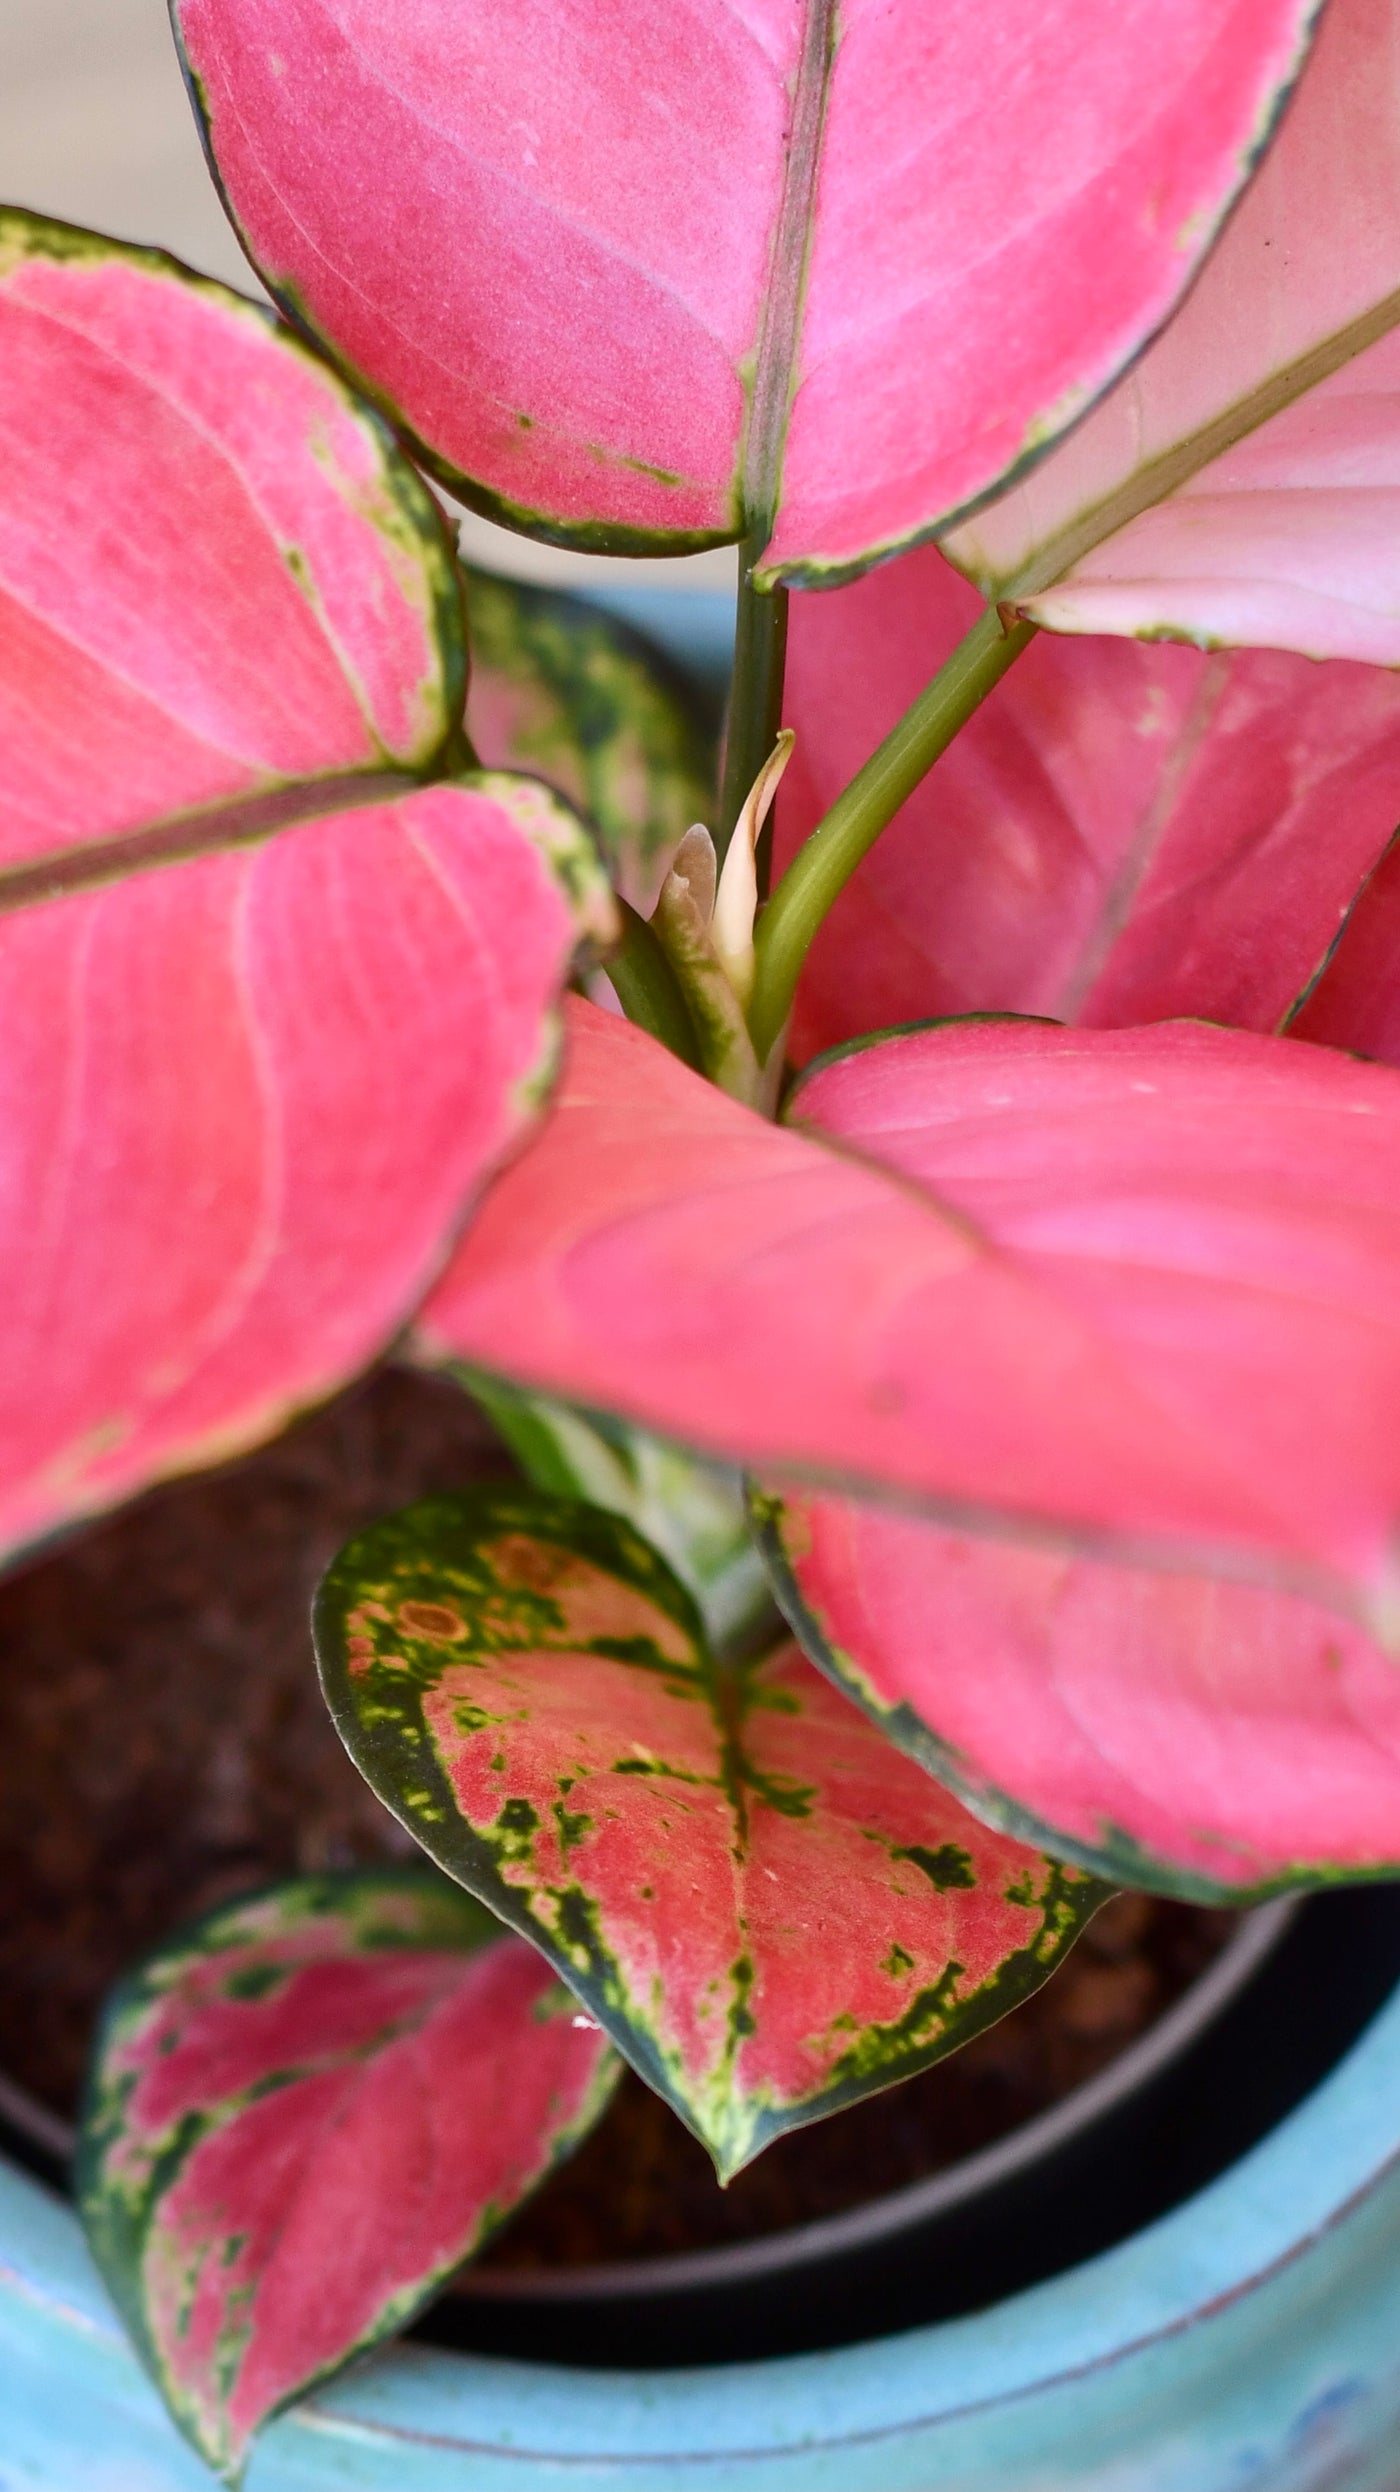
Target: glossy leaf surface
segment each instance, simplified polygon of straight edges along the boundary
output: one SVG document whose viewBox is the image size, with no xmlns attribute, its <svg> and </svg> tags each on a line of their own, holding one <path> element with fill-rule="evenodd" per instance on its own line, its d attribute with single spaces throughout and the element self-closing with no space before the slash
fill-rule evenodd
<svg viewBox="0 0 1400 2492">
<path fill-rule="evenodd" d="M 889 1039 L 807 1076 L 780 1131 L 716 1095 L 646 1037 L 575 1001 L 569 1067 L 541 1139 L 499 1182 L 419 1323 L 424 1356 L 459 1357 L 773 1471 L 901 1494 L 947 1522 L 1007 1527 L 1204 1569 L 1255 1571 L 1363 1608 L 1387 1641 L 1395 1632 L 1394 1522 L 1400 1507 L 1400 1087 L 1388 1072 L 1284 1041 L 1186 1024 L 1129 1032 L 1068 1032 L 1030 1021 L 955 1023 Z"/>
<path fill-rule="evenodd" d="M 739 2169 L 773 2137 L 926 2065 L 1005 2011 L 1047 1975 L 1104 1890 L 1002 1835 L 989 1834 L 918 1767 L 899 1757 L 791 1646 L 732 1672 L 712 1663 L 695 1606 L 652 1550 L 618 1517 L 568 1501 L 495 1491 L 427 1501 L 369 1530 L 341 1552 L 317 1595 L 316 1642 L 329 1704 L 360 1770 L 436 1860 L 546 1951 L 627 2055 L 708 2144 L 723 2177 Z"/>
<path fill-rule="evenodd" d="M 442 531 L 422 488 L 373 415 L 261 312 L 161 259 L 6 211 L 0 238 L 0 1235 L 8 1335 L 0 1389 L 0 1550 L 7 1551 L 161 1476 L 239 1450 L 353 1373 L 399 1328 L 441 1260 L 478 1185 L 527 1127 L 551 1070 L 553 1003 L 583 927 L 606 934 L 611 912 L 583 825 L 538 783 L 499 776 L 421 788 L 393 763 L 428 764 L 453 725 L 464 670 L 456 587 Z"/>
<path fill-rule="evenodd" d="M 1280 652 L 1213 655 L 1111 639 L 1076 641 L 1038 636 L 884 832 L 817 935 L 799 991 L 792 1050 L 801 1062 L 823 1047 L 909 1020 L 976 1011 L 1021 1011 L 1103 1027 L 1190 1013 L 1260 1030 L 1276 1027 L 1321 963 L 1352 898 L 1387 842 L 1400 804 L 1400 682 L 1375 668 L 1315 665 Z M 784 864 L 977 617 L 978 599 L 933 548 L 922 548 L 836 592 L 795 601 L 789 624 L 786 714 L 798 741 L 779 802 L 779 857 Z"/>
<path fill-rule="evenodd" d="M 177 0 L 176 19 L 219 178 L 246 246 L 274 291 L 399 413 L 445 479 L 520 526 L 618 549 L 715 541 L 777 511 L 769 563 L 789 573 L 856 565 L 968 505 L 1081 412 L 1168 314 L 1246 173 L 1311 28 L 1309 0 L 1185 0 L 1168 13 L 1126 0 L 1109 23 L 1093 0 L 1066 0 L 1053 11 L 957 0 L 932 13 L 918 1 L 760 0 L 739 13 L 541 0 L 470 12 L 443 0 Z"/>
<path fill-rule="evenodd" d="M 809 1650 L 895 1739 L 992 1821 L 1124 1883 L 1228 1903 L 1341 1878 L 1394 1874 L 1400 1862 L 1400 1689 L 1393 1660 L 1350 1621 L 1302 1599 L 1184 1574 L 1168 1576 L 944 1530 L 849 1500 L 798 1494 L 761 1500 L 783 1602 Z"/>
<path fill-rule="evenodd" d="M 297 1881 L 211 1913 L 148 1959 L 114 1994 L 98 2045 L 84 2121 L 78 2185 L 87 2235 L 110 2291 L 175 2419 L 211 2465 L 236 2483 L 253 2433 L 279 2408 L 405 2323 L 460 2262 L 478 2249 L 598 2115 L 618 2069 L 612 2052 L 542 1960 L 467 1898 L 424 1873 L 368 1873 Z"/>
<path fill-rule="evenodd" d="M 1400 351 L 1391 333 L 1400 317 L 1400 35 L 1386 0 L 1335 0 L 1268 161 L 1180 313 L 1088 422 L 1018 488 L 949 539 L 949 552 L 987 587 L 1058 630 L 1170 635 L 1218 645 L 1264 645 L 1392 665 L 1400 663 L 1400 584 L 1390 554 L 1400 496 L 1395 450 Z"/>
<path fill-rule="evenodd" d="M 486 765 L 539 773 L 596 823 L 611 882 L 641 915 L 650 917 L 673 852 L 691 825 L 714 815 L 714 757 L 681 684 L 642 638 L 583 600 L 470 569 L 467 574 L 472 663 L 466 727 L 477 752 Z"/>
</svg>

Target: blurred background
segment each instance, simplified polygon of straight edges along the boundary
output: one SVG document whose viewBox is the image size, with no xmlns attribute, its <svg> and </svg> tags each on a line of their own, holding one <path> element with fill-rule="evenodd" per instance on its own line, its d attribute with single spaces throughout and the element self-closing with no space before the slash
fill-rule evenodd
<svg viewBox="0 0 1400 2492">
<path fill-rule="evenodd" d="M 162 245 L 198 269 L 249 292 L 258 290 L 210 183 L 176 58 L 165 0 L 0 0 L 0 198 L 134 241 Z M 616 561 L 540 547 L 467 514 L 461 528 L 467 557 L 515 576 L 586 588 L 643 627 L 663 625 L 673 592 L 711 593 L 692 616 L 691 638 L 727 638 L 727 614 L 715 591 L 733 590 L 736 556 L 727 549 L 677 561 Z"/>
</svg>

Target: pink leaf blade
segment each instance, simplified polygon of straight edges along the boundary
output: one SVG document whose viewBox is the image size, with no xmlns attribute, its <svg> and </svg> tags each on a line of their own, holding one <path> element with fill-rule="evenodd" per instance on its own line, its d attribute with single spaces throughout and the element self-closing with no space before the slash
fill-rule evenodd
<svg viewBox="0 0 1400 2492">
<path fill-rule="evenodd" d="M 1080 642 L 1040 636 L 893 820 L 818 933 L 799 990 L 793 1048 L 799 1059 L 882 1027 L 965 1012 L 1023 1012 L 1105 1027 L 1190 1013 L 1261 1031 L 1276 1028 L 1324 958 L 1355 892 L 1390 837 L 1400 774 L 1400 685 L 1380 670 L 1257 652 L 1215 656 L 1106 638 Z M 797 600 L 789 625 L 786 716 L 798 740 L 779 800 L 778 858 L 785 863 L 976 618 L 978 600 L 930 547 L 826 596 Z"/>
<path fill-rule="evenodd" d="M 436 1271 L 472 1197 L 535 1118 L 553 1066 L 552 1006 L 591 906 L 596 926 L 603 897 L 582 826 L 537 783 L 486 776 L 306 823 L 255 846 L 211 854 L 0 916 L 0 956 L 8 1002 L 0 1081 L 10 1351 L 5 1362 L 0 1542 L 12 1551 L 159 1478 L 243 1449 L 356 1372 L 396 1334 Z"/>
<path fill-rule="evenodd" d="M 554 1110 L 533 1150 L 503 1177 L 419 1321 L 419 1355 L 472 1363 L 759 1469 L 902 1501 L 949 1524 L 1043 1537 L 1157 1565 L 1255 1576 L 1363 1613 L 1385 1641 L 1394 1634 L 1394 1523 L 1400 1500 L 1393 1427 L 1400 1208 L 1390 1135 L 1400 1114 L 1393 1076 L 1288 1042 L 1187 1024 L 1134 1032 L 1068 1032 L 1027 1021 L 952 1024 L 890 1037 L 808 1073 L 782 1133 L 720 1097 L 638 1032 L 572 1000 L 569 1061 Z"/>
<path fill-rule="evenodd" d="M 91 2075 L 79 2165 L 79 2198 L 95 2257 L 175 2419 L 209 2463 L 236 2483 L 255 2432 L 278 2410 L 405 2323 L 453 2269 L 480 2246 L 588 2127 L 606 2102 L 618 2067 L 599 2030 L 578 2017 L 544 1962 L 464 1897 L 422 1872 L 375 1872 L 298 1881 L 206 1916 L 129 1975 L 111 2002 Z"/>
<path fill-rule="evenodd" d="M 460 709 L 464 677 L 457 587 L 444 531 L 427 494 L 368 409 L 257 307 L 153 254 L 8 210 L 0 217 L 0 649 L 0 782 L 5 796 L 2 864 L 15 864 L 137 829 L 147 822 L 307 778 L 427 763 Z"/>
<path fill-rule="evenodd" d="M 1400 42 L 1384 0 L 1342 0 L 1329 11 L 1277 142 L 1183 308 L 1120 385 L 1027 481 L 950 535 L 946 549 L 992 595 L 1009 597 L 1055 630 L 1184 638 L 1208 646 L 1261 645 L 1394 666 L 1400 654 L 1396 585 L 1384 552 L 1395 489 L 1392 447 L 1396 353 L 1391 333 L 1400 314 L 1400 151 L 1394 110 Z"/>
<path fill-rule="evenodd" d="M 177 28 L 212 159 L 245 247 L 274 292 L 406 426 L 442 480 L 518 528 L 607 551 L 672 550 L 732 538 L 777 511 L 768 567 L 793 578 L 839 575 L 972 506 L 1086 409 L 1170 312 L 1249 172 L 1312 33 L 1310 0 L 1191 0 L 1171 13 L 1121 9 L 1110 36 L 1088 0 L 1046 16 L 961 4 L 932 18 L 917 6 L 758 6 L 720 16 L 691 6 L 662 20 L 621 0 L 517 0 L 503 16 L 468 20 L 439 0 L 387 11 L 380 0 L 179 0 Z"/>
<path fill-rule="evenodd" d="M 951 1785 L 978 1815 L 1116 1881 L 1218 1904 L 1249 1904 L 1288 1890 L 1394 1875 L 1400 1859 L 1400 1707 L 1393 1662 L 1350 1621 L 1305 1601 L 1240 1584 L 1161 1575 L 949 1532 L 847 1500 L 792 1493 L 758 1497 L 765 1549 L 788 1614 L 810 1654 L 905 1749 Z"/>
<path fill-rule="evenodd" d="M 919 1768 L 898 1759 L 791 1646 L 737 1669 L 714 1665 L 689 1598 L 649 1547 L 620 1517 L 532 1491 L 494 1491 L 417 1505 L 360 1535 L 336 1559 L 319 1592 L 314 1626 L 324 1688 L 342 1737 L 373 1787 L 441 1866 L 545 1951 L 626 2055 L 706 2143 L 726 2178 L 778 2135 L 930 2063 L 1038 1986 L 1103 1892 L 1006 1838 L 986 1838 Z"/>
</svg>

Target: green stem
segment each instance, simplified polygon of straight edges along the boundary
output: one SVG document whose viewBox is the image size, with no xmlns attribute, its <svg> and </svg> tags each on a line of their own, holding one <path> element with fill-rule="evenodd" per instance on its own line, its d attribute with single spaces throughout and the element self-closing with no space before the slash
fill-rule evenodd
<svg viewBox="0 0 1400 2492">
<path fill-rule="evenodd" d="M 756 967 L 748 1020 L 759 1060 L 765 1061 L 789 1014 L 805 956 L 822 921 L 876 838 L 1034 635 L 1035 625 L 1022 621 L 1005 627 L 997 610 L 990 607 L 840 796 L 793 861 L 758 922 L 755 941 Z"/>
<path fill-rule="evenodd" d="M 627 1018 L 653 1035 L 693 1069 L 701 1070 L 701 1054 L 691 1016 L 673 969 L 652 927 L 618 894 L 617 905 L 623 928 L 620 947 L 606 960 L 606 970 Z"/>
<path fill-rule="evenodd" d="M 482 764 L 469 738 L 463 721 L 459 721 L 452 730 L 438 758 L 438 768 L 444 776 L 456 776 L 478 771 Z"/>
<path fill-rule="evenodd" d="M 766 524 L 750 533 L 741 544 L 734 662 L 727 726 L 717 854 L 721 863 L 745 800 L 762 765 L 771 752 L 781 723 L 789 596 L 782 587 L 762 594 L 753 586 L 753 568 L 764 549 L 769 531 Z"/>
</svg>

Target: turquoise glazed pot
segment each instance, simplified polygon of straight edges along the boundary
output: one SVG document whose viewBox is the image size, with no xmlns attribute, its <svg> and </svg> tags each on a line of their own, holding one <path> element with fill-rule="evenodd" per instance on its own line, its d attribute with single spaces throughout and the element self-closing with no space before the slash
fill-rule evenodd
<svg viewBox="0 0 1400 2492">
<path fill-rule="evenodd" d="M 1012 2492 L 1392 2492 L 1400 2483 L 1400 1997 L 1395 1998 L 1316 2093 L 1219 2181 L 1120 2248 L 980 2314 L 836 2352 L 690 2372 L 588 2372 L 402 2346 L 377 2357 L 268 2429 L 250 2468 L 247 2492 L 681 2492 Z M 7 2492 L 206 2492 L 211 2479 L 177 2437 L 118 2330 L 69 2209 L 12 2170 L 0 2174 L 0 2483 Z"/>
</svg>

